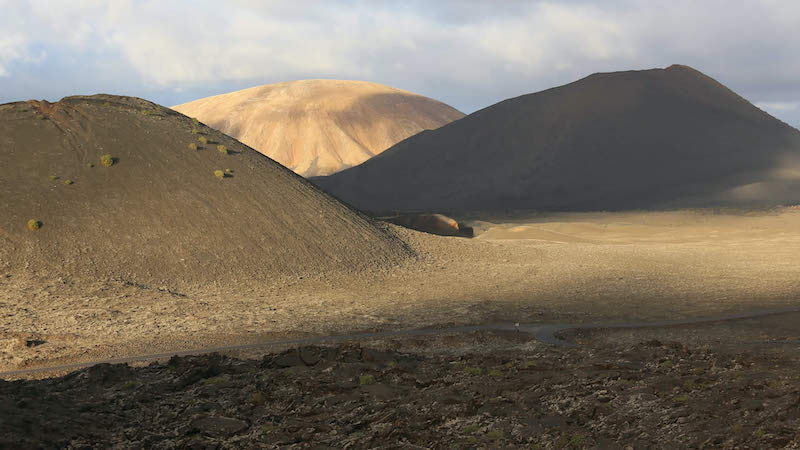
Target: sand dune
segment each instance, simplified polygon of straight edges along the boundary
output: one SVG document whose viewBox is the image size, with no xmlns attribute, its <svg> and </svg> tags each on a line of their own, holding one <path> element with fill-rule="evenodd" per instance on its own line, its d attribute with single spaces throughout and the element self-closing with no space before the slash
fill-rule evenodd
<svg viewBox="0 0 800 450">
<path fill-rule="evenodd" d="M 800 177 L 797 170 L 800 153 L 800 132 L 762 111 L 711 78 L 691 68 L 677 65 L 662 69 L 595 74 L 565 86 L 506 100 L 430 132 L 413 136 L 363 164 L 328 177 L 314 178 L 314 182 L 343 200 L 368 210 L 494 211 L 515 210 L 591 210 L 796 203 L 800 200 Z"/>
<path fill-rule="evenodd" d="M 0 166 L 5 174 L 0 179 L 0 268 L 10 273 L 90 280 L 114 279 L 155 287 L 201 284 L 266 283 L 282 278 L 348 272 L 394 264 L 409 255 L 404 244 L 370 219 L 348 208 L 287 169 L 232 138 L 166 108 L 135 98 L 102 95 L 87 97 L 68 97 L 57 103 L 25 102 L 0 105 Z M 106 168 L 100 161 L 103 154 L 112 156 L 114 164 Z M 29 220 L 39 221 L 40 229 L 31 232 L 27 227 Z"/>
<path fill-rule="evenodd" d="M 429 98 L 379 84 L 360 81 L 326 80 L 303 80 L 260 86 L 197 100 L 173 107 L 176 111 L 192 116 L 256 149 L 287 167 L 304 176 L 327 175 L 361 163 L 406 138 L 427 129 L 434 129 L 462 117 L 462 113 L 447 105 Z"/>
</svg>

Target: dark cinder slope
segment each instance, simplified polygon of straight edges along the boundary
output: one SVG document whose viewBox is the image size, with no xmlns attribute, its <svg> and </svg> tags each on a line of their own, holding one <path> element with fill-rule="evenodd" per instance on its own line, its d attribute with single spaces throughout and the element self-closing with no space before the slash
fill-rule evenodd
<svg viewBox="0 0 800 450">
<path fill-rule="evenodd" d="M 55 104 L 31 101 L 0 105 L 0 205 L 0 270 L 76 278 L 100 279 L 115 278 L 137 283 L 179 286 L 195 283 L 224 283 L 279 279 L 286 276 L 331 274 L 396 263 L 409 255 L 405 244 L 361 214 L 345 206 L 279 164 L 231 138 L 167 108 L 136 98 L 99 95 L 66 98 Z M 112 155 L 116 162 L 109 168 L 100 163 L 102 154 Z M 41 221 L 41 228 L 32 232 L 26 225 L 30 219 Z M 229 173 L 221 180 L 213 172 L 228 169 Z M 226 145 L 227 155 L 216 146 Z"/>
<path fill-rule="evenodd" d="M 501 102 L 443 127 L 411 137 L 365 163 L 331 176 L 312 179 L 324 189 L 360 208 L 372 210 L 590 210 L 795 202 L 800 199 L 800 163 L 800 132 L 768 115 L 708 76 L 686 66 L 675 65 L 665 69 L 595 74 L 571 84 Z"/>
</svg>

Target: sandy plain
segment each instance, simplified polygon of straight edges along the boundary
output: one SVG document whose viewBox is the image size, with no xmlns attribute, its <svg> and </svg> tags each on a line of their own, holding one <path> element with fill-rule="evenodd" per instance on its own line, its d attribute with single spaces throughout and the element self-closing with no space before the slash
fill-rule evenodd
<svg viewBox="0 0 800 450">
<path fill-rule="evenodd" d="M 372 330 L 386 330 L 505 321 L 551 323 L 613 323 L 711 316 L 717 314 L 780 307 L 800 307 L 800 208 L 791 207 L 768 210 L 696 210 L 645 212 L 537 214 L 460 218 L 476 228 L 475 239 L 436 236 L 396 229 L 420 256 L 405 266 L 340 278 L 321 276 L 265 285 L 253 283 L 236 288 L 207 286 L 182 292 L 113 281 L 79 284 L 67 279 L 36 279 L 0 273 L 0 371 L 158 352 Z"/>
</svg>

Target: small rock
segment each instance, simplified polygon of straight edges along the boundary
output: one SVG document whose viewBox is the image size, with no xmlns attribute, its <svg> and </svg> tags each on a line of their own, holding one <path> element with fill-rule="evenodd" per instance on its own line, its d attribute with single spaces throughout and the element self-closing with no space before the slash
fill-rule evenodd
<svg viewBox="0 0 800 450">
<path fill-rule="evenodd" d="M 26 347 L 34 347 L 45 344 L 48 341 L 37 339 L 30 339 L 25 342 Z"/>
</svg>

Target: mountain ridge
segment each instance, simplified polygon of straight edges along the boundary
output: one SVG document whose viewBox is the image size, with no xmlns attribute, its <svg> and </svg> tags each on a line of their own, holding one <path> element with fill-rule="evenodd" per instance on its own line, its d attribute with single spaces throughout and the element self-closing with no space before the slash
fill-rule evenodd
<svg viewBox="0 0 800 450">
<path fill-rule="evenodd" d="M 334 175 L 311 179 L 324 189 L 362 209 L 381 211 L 395 210 L 434 211 L 483 210 L 586 210 L 688 207 L 710 205 L 781 203 L 796 200 L 793 189 L 798 180 L 778 180 L 772 173 L 800 155 L 800 132 L 756 107 L 711 77 L 687 66 L 674 65 L 667 68 L 593 74 L 566 85 L 506 99 L 438 129 L 403 140 L 374 159 Z M 755 183 L 767 183 L 766 192 L 744 195 L 735 189 Z M 663 170 L 671 170 L 673 177 L 664 176 Z"/>
</svg>

